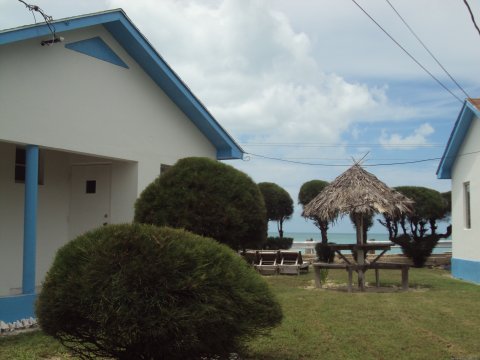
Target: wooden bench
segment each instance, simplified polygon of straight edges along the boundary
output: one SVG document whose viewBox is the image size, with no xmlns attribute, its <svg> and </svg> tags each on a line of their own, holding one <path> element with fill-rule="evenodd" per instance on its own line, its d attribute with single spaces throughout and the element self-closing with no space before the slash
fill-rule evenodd
<svg viewBox="0 0 480 360">
<path fill-rule="evenodd" d="M 258 257 L 258 264 L 254 265 L 255 269 L 262 275 L 273 275 L 278 273 L 279 256 L 279 251 L 257 251 Z"/>
<path fill-rule="evenodd" d="M 407 291 L 409 287 L 408 280 L 408 273 L 410 266 L 409 264 L 393 263 L 383 263 L 375 262 L 371 264 L 360 265 L 356 264 L 342 263 L 323 263 L 317 262 L 313 264 L 315 272 L 315 281 L 316 287 L 321 288 L 321 278 L 320 273 L 321 269 L 345 269 L 348 273 L 348 291 L 351 292 L 352 290 L 353 276 L 353 272 L 361 269 L 365 272 L 370 269 L 375 269 L 376 287 L 379 287 L 379 269 L 394 270 L 401 270 L 402 282 L 402 289 Z"/>
<path fill-rule="evenodd" d="M 377 262 L 369 265 L 369 269 L 374 269 L 375 271 L 376 286 L 379 287 L 379 269 L 396 270 L 401 270 L 402 286 L 402 290 L 409 290 L 409 285 L 408 276 L 410 265 L 401 263 L 381 263 Z"/>
</svg>

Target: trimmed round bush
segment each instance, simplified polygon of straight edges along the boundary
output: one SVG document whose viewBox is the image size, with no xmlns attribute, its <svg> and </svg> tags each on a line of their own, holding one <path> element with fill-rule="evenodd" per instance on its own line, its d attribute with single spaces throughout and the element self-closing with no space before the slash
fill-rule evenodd
<svg viewBox="0 0 480 360">
<path fill-rule="evenodd" d="M 265 331 L 279 323 L 282 317 L 281 309 L 264 280 L 235 253 L 226 246 L 215 241 L 182 230 L 138 224 L 108 225 L 87 233 L 66 244 L 58 251 L 53 264 L 47 275 L 36 304 L 36 312 L 41 328 L 79 355 L 85 357 L 94 355 L 122 359 L 197 359 L 203 356 L 223 355 L 238 350 L 245 340 Z"/>
<path fill-rule="evenodd" d="M 135 205 L 135 222 L 186 229 L 200 235 L 210 237 L 231 247 L 236 250 L 250 248 L 261 248 L 267 237 L 267 220 L 264 200 L 257 185 L 244 173 L 230 166 L 208 158 L 192 157 L 179 160 L 175 165 L 149 185 L 141 194 Z"/>
</svg>

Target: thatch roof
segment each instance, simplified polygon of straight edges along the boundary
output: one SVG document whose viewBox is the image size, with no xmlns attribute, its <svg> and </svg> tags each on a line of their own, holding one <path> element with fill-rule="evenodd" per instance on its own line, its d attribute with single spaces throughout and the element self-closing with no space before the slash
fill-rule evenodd
<svg viewBox="0 0 480 360">
<path fill-rule="evenodd" d="M 360 165 L 356 164 L 339 176 L 325 188 L 309 203 L 305 207 L 302 215 L 306 217 L 315 217 L 325 221 L 333 221 L 339 216 L 349 213 L 362 214 L 382 213 L 392 217 L 396 217 L 404 213 L 410 213 L 412 210 L 413 201 L 396 191 L 390 188 L 375 176 L 365 170 Z"/>
</svg>

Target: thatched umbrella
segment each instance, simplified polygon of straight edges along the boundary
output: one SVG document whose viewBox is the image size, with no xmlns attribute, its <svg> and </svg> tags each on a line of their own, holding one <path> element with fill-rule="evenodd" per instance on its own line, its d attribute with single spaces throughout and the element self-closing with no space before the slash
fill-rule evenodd
<svg viewBox="0 0 480 360">
<path fill-rule="evenodd" d="M 322 220 L 330 222 L 346 214 L 353 214 L 356 223 L 357 233 L 357 243 L 363 244 L 365 240 L 362 235 L 363 233 L 363 216 L 378 213 L 384 214 L 390 217 L 395 218 L 401 215 L 412 211 L 413 201 L 400 193 L 390 188 L 375 176 L 365 170 L 360 165 L 355 164 L 327 186 L 309 203 L 305 207 L 302 215 L 308 217 L 314 216 Z"/>
<path fill-rule="evenodd" d="M 396 218 L 403 214 L 407 214 L 412 212 L 413 201 L 389 187 L 372 174 L 366 171 L 357 163 L 356 163 L 327 186 L 309 203 L 304 207 L 303 216 L 310 217 L 314 216 L 323 221 L 334 221 L 338 216 L 342 216 L 346 214 L 352 214 L 356 224 L 357 240 L 357 244 L 363 245 L 365 241 L 363 238 L 363 221 L 364 215 L 371 215 L 375 213 L 382 213 L 392 218 Z M 364 265 L 364 247 L 358 247 L 357 254 L 357 260 L 359 265 Z M 358 268 L 358 279 L 360 288 L 364 291 L 364 269 Z"/>
</svg>

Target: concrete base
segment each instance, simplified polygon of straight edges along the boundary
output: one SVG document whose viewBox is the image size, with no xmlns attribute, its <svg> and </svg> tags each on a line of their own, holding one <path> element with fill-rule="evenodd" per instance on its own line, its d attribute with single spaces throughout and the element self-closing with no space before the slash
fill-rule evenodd
<svg viewBox="0 0 480 360">
<path fill-rule="evenodd" d="M 17 320 L 35 317 L 34 309 L 34 305 L 36 300 L 37 294 L 29 294 L 27 295 L 21 295 L 4 297 L 0 297 L 0 320 L 6 322 L 12 322 Z"/>
<path fill-rule="evenodd" d="M 474 261 L 455 258 L 452 258 L 452 269 L 451 267 L 452 276 L 456 278 L 480 284 L 480 261 Z"/>
</svg>

